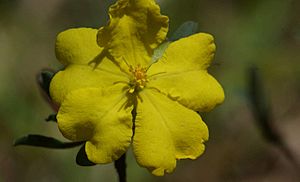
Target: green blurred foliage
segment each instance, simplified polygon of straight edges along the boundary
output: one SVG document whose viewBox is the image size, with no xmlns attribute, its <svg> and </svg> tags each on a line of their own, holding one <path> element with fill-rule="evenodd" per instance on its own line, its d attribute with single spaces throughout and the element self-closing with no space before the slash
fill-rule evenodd
<svg viewBox="0 0 300 182">
<path fill-rule="evenodd" d="M 298 110 L 300 101 L 300 20 L 300 2 L 296 0 L 265 0 L 241 1 L 237 0 L 219 1 L 197 0 L 159 0 L 162 12 L 170 17 L 170 35 L 185 21 L 194 21 L 199 23 L 199 32 L 208 32 L 214 35 L 217 46 L 217 51 L 214 62 L 210 68 L 210 72 L 223 84 L 226 94 L 226 101 L 212 112 L 201 114 L 210 128 L 210 137 L 205 154 L 195 161 L 180 161 L 174 173 L 163 177 L 155 177 L 137 165 L 131 151 L 127 157 L 129 181 L 271 181 L 297 181 L 294 169 L 282 154 L 273 146 L 267 143 L 256 126 L 249 106 L 247 92 L 247 71 L 250 66 L 255 65 L 261 70 L 264 80 L 264 86 L 271 103 L 274 125 L 278 127 L 291 149 L 300 160 L 300 145 L 299 141 L 300 117 Z M 0 0 L 0 136 L 0 181 L 46 181 L 116 181 L 117 177 L 112 164 L 93 167 L 80 167 L 75 165 L 75 159 L 78 149 L 74 149 L 62 151 L 27 147 L 13 148 L 13 141 L 19 137 L 32 133 L 43 134 L 64 140 L 54 122 L 44 122 L 45 117 L 54 112 L 40 93 L 36 79 L 37 74 L 44 68 L 58 69 L 62 67 L 55 58 L 54 45 L 56 35 L 63 30 L 74 27 L 92 27 L 97 28 L 107 23 L 107 9 L 113 1 L 109 0 L 56 0 L 50 1 L 26 0 Z"/>
</svg>

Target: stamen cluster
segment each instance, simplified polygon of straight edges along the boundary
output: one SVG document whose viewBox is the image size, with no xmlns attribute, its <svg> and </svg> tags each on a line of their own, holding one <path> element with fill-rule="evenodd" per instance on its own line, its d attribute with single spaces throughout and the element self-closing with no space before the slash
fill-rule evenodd
<svg viewBox="0 0 300 182">
<path fill-rule="evenodd" d="M 139 64 L 138 66 L 134 68 L 131 66 L 129 70 L 132 74 L 133 77 L 130 83 L 130 86 L 129 93 L 134 93 L 136 91 L 143 89 L 148 81 L 146 71 L 147 73 L 147 69 L 142 67 Z"/>
</svg>

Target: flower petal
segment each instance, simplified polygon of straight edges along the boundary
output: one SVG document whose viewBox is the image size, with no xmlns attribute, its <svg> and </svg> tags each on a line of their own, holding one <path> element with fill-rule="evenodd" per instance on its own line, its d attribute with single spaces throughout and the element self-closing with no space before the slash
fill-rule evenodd
<svg viewBox="0 0 300 182">
<path fill-rule="evenodd" d="M 176 73 L 165 76 L 161 75 L 162 76 L 151 80 L 147 86 L 150 87 L 156 88 L 166 95 L 167 95 L 172 99 L 177 101 L 189 108 L 196 111 L 205 112 L 209 111 L 215 107 L 218 104 L 222 103 L 224 99 L 224 92 L 222 88 L 218 82 L 209 74 L 205 71 L 185 71 L 187 72 Z"/>
<path fill-rule="evenodd" d="M 75 29 L 70 29 L 62 32 L 58 34 L 56 41 L 55 49 L 56 53 L 56 56 L 61 63 L 65 65 L 72 64 L 70 63 L 77 64 L 87 64 L 91 61 L 101 52 L 103 48 L 100 48 L 97 44 L 97 34 L 98 30 L 97 29 L 87 28 L 73 28 Z"/>
<path fill-rule="evenodd" d="M 166 50 L 161 61 L 160 59 L 156 64 L 152 65 L 152 67 L 158 67 L 163 64 L 166 69 L 170 72 L 176 72 L 186 70 L 205 70 L 210 64 L 214 56 L 215 51 L 216 47 L 214 43 L 214 39 L 212 35 L 204 33 L 199 33 L 183 38 L 171 43 Z"/>
<path fill-rule="evenodd" d="M 146 86 L 156 88 L 166 95 L 173 99 L 178 101 L 185 106 L 196 111 L 208 111 L 214 108 L 218 104 L 222 103 L 224 99 L 224 92 L 221 86 L 206 70 L 212 60 L 215 50 L 215 45 L 213 41 L 213 37 L 209 34 L 199 33 L 176 41 L 170 44 L 161 60 L 153 64 L 148 71 L 149 79 L 149 84 Z"/>
<path fill-rule="evenodd" d="M 168 17 L 160 15 L 160 9 L 154 0 L 118 0 L 115 4 L 111 6 L 109 10 L 110 20 L 107 26 L 100 28 L 98 35 L 98 43 L 101 47 L 105 47 L 115 59 L 118 64 L 122 67 L 126 67 L 124 60 L 130 65 L 135 66 L 139 64 L 142 66 L 148 66 L 150 60 L 153 53 L 153 49 L 157 47 L 161 42 L 165 40 L 168 29 Z"/>
<path fill-rule="evenodd" d="M 106 58 L 103 58 L 99 64 L 95 69 L 93 65 L 87 66 L 89 65 L 78 65 L 72 64 L 66 67 L 66 70 L 60 71 L 55 75 L 51 81 L 50 86 L 50 93 L 52 100 L 58 104 L 61 104 L 67 94 L 72 91 L 78 89 L 88 87 L 107 87 L 111 86 L 117 82 L 123 81 L 124 82 L 128 82 L 128 77 L 125 73 L 121 72 L 119 68 L 116 65 Z"/>
<path fill-rule="evenodd" d="M 196 112 L 186 108 L 175 101 L 173 101 L 164 95 L 155 90 L 145 89 L 139 93 L 141 99 L 138 103 L 137 108 L 137 113 L 135 123 L 135 132 L 133 140 L 133 145 L 134 153 L 139 164 L 144 167 L 148 168 L 153 174 L 159 176 L 164 175 L 164 172 L 172 172 L 176 165 L 176 159 L 185 159 L 183 158 L 195 159 L 203 153 L 205 147 L 203 143 L 208 139 L 208 131 L 207 127 Z"/>
<path fill-rule="evenodd" d="M 108 163 L 119 158 L 127 149 L 131 142 L 132 132 L 132 120 L 131 111 L 134 107 L 132 105 L 128 105 L 126 93 L 121 86 L 121 84 L 108 89 L 92 88 L 81 89 L 71 92 L 65 99 L 60 108 L 57 116 L 59 129 L 66 138 L 75 141 L 87 141 L 85 149 L 89 160 L 95 163 Z"/>
</svg>

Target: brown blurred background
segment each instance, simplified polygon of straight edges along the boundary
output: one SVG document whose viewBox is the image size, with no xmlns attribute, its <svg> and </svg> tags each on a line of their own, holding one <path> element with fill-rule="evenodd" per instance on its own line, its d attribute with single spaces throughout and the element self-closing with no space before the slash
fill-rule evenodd
<svg viewBox="0 0 300 182">
<path fill-rule="evenodd" d="M 248 0 L 242 1 L 236 0 L 220 1 L 198 0 L 159 0 L 163 14 L 170 16 L 170 35 L 185 21 L 191 20 L 199 23 L 199 31 L 213 33 L 217 46 L 217 52 L 214 64 L 210 67 L 210 71 L 222 84 L 226 93 L 225 103 L 211 112 L 202 115 L 210 129 L 210 137 L 205 154 L 195 161 L 186 160 L 180 161 L 174 173 L 163 177 L 154 177 L 146 170 L 137 165 L 133 156 L 130 151 L 127 159 L 128 169 L 128 181 L 156 181 L 203 182 L 226 181 L 267 181 L 282 182 L 299 181 L 300 172 L 295 164 L 300 162 L 300 48 L 300 1 L 294 0 Z M 107 7 L 114 2 L 110 0 L 53 0 L 49 1 L 29 0 L 0 0 L 0 182 L 13 182 L 18 181 L 31 182 L 106 181 L 104 182 L 117 181 L 117 176 L 112 164 L 93 167 L 81 167 L 76 165 L 75 158 L 78 149 L 64 150 L 53 150 L 30 147 L 13 147 L 14 140 L 29 133 L 36 133 L 54 137 L 64 140 L 59 132 L 55 123 L 46 123 L 44 119 L 53 112 L 41 95 L 35 78 L 42 68 L 50 68 L 57 69 L 61 67 L 55 57 L 54 50 L 54 43 L 57 33 L 72 27 L 92 27 L 97 28 L 105 24 L 107 20 Z M 265 139 L 252 113 L 249 100 L 248 77 L 249 67 L 257 65 L 262 77 L 263 85 L 272 110 L 272 126 L 277 128 L 283 139 L 294 158 L 292 163 L 276 145 L 272 144 Z"/>
</svg>

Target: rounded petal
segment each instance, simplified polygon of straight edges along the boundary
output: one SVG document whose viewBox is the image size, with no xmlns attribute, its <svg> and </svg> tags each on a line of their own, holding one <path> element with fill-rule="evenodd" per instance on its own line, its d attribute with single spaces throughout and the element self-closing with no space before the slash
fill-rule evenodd
<svg viewBox="0 0 300 182">
<path fill-rule="evenodd" d="M 133 148 L 137 161 L 140 165 L 149 169 L 154 175 L 161 176 L 166 172 L 171 173 L 176 166 L 176 159 L 185 159 L 183 158 L 195 159 L 203 153 L 205 147 L 203 143 L 204 141 L 208 140 L 208 131 L 207 127 L 196 112 L 186 108 L 177 102 L 172 100 L 155 90 L 149 89 L 145 89 L 140 92 L 140 99 L 137 106 L 137 113 L 135 123 L 135 132 L 133 140 Z"/>
<path fill-rule="evenodd" d="M 57 58 L 62 64 L 67 65 L 72 63 L 75 64 L 87 64 L 91 61 L 101 52 L 103 48 L 100 48 L 97 44 L 97 34 L 98 30 L 97 29 L 87 28 L 73 28 L 75 29 L 70 29 L 62 32 L 58 34 L 56 41 L 55 49 Z"/>
<path fill-rule="evenodd" d="M 211 35 L 203 33 L 199 33 L 176 41 L 170 44 L 162 58 L 151 66 L 147 73 L 150 81 L 149 82 L 148 87 L 153 87 L 159 90 L 166 95 L 173 99 L 178 101 L 185 106 L 196 111 L 208 111 L 212 109 L 217 105 L 223 102 L 224 98 L 224 92 L 221 86 L 206 70 L 212 60 L 215 50 L 215 44 Z"/>
<path fill-rule="evenodd" d="M 89 160 L 95 163 L 108 163 L 119 158 L 127 149 L 131 142 L 132 132 L 132 120 L 131 111 L 133 107 L 132 105 L 128 105 L 126 93 L 124 93 L 123 88 L 119 85 L 109 89 L 91 88 L 80 89 L 72 92 L 66 97 L 60 108 L 57 116 L 59 129 L 66 138 L 75 141 L 87 141 L 85 149 Z"/>
<path fill-rule="evenodd" d="M 168 73 L 179 72 L 189 70 L 205 70 L 210 64 L 214 56 L 216 48 L 213 37 L 209 34 L 203 33 L 198 33 L 185 38 L 183 38 L 171 43 L 166 50 L 161 60 L 151 66 L 149 70 L 149 75 L 154 74 L 158 72 L 163 72 L 167 70 Z"/>
<path fill-rule="evenodd" d="M 172 99 L 177 101 L 189 108 L 196 111 L 205 112 L 209 111 L 219 104 L 224 101 L 224 93 L 223 89 L 219 83 L 209 74 L 205 71 L 183 71 L 183 72 L 166 75 L 157 76 L 150 81 L 147 86 L 150 87 L 156 88 L 166 95 L 167 95 Z"/>
<path fill-rule="evenodd" d="M 51 81 L 50 86 L 50 93 L 52 100 L 58 104 L 61 104 L 67 94 L 72 91 L 77 89 L 89 87 L 108 87 L 113 85 L 117 82 L 123 81 L 124 82 L 128 82 L 128 78 L 126 74 L 120 71 L 118 67 L 108 59 L 103 59 L 101 63 L 97 67 L 95 70 L 94 66 L 82 65 L 78 65 L 74 64 L 67 66 L 65 70 L 57 72 Z"/>
<path fill-rule="evenodd" d="M 109 23 L 107 26 L 100 28 L 98 35 L 98 43 L 101 47 L 105 47 L 115 59 L 121 67 L 126 67 L 124 60 L 130 65 L 135 66 L 139 64 L 144 67 L 148 65 L 154 50 L 161 42 L 165 40 L 168 30 L 168 17 L 161 15 L 159 6 L 155 2 L 154 0 L 140 0 L 136 1 L 126 0 L 118 0 L 115 4 L 111 6 L 109 11 L 110 19 Z"/>
</svg>

